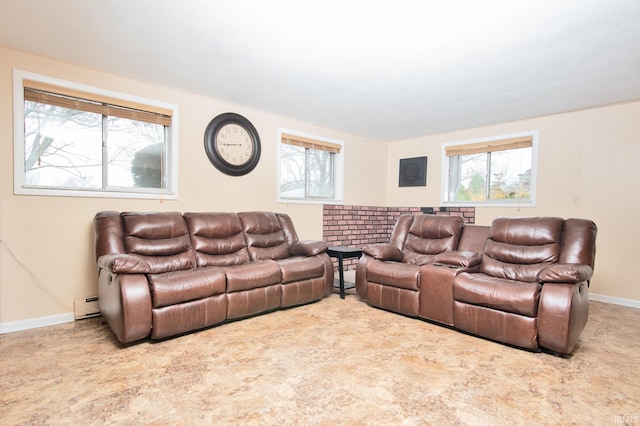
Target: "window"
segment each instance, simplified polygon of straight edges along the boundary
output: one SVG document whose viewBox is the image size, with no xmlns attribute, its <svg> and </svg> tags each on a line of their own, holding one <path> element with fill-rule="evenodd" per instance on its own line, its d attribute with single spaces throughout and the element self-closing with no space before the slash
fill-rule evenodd
<svg viewBox="0 0 640 426">
<path fill-rule="evenodd" d="M 175 108 L 152 101 L 145 100 L 16 71 L 14 81 L 16 118 L 15 147 L 15 193 L 20 194 L 134 197 L 141 198 L 176 198 L 175 139 L 172 125 L 175 118 Z"/>
<path fill-rule="evenodd" d="M 343 146 L 341 142 L 282 130 L 279 133 L 279 184 L 278 188 L 279 202 L 318 202 L 329 201 L 334 202 L 342 200 L 342 170 Z"/>
<path fill-rule="evenodd" d="M 447 174 L 442 178 L 443 184 L 444 203 L 473 204 L 510 205 L 514 203 L 534 206 L 535 199 L 535 163 L 537 140 L 537 132 L 529 133 L 447 144 L 443 148 L 443 172 Z"/>
</svg>

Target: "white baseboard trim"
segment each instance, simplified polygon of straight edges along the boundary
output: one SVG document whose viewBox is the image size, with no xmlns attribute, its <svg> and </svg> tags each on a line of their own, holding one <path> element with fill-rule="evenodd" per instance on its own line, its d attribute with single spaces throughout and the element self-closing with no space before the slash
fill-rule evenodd
<svg viewBox="0 0 640 426">
<path fill-rule="evenodd" d="M 636 300 L 616 297 L 597 294 L 590 293 L 589 297 L 590 300 L 619 305 L 636 308 L 640 308 L 640 301 Z"/>
<path fill-rule="evenodd" d="M 72 322 L 75 320 L 73 312 L 24 320 L 0 323 L 0 334 L 4 334 L 19 331 L 48 326 L 58 324 Z"/>
</svg>

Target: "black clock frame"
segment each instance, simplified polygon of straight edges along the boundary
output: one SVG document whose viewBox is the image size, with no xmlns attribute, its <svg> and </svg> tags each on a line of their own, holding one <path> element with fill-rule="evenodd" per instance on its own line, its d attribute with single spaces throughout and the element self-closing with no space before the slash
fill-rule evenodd
<svg viewBox="0 0 640 426">
<path fill-rule="evenodd" d="M 205 150 L 210 162 L 219 170 L 227 175 L 236 176 L 246 175 L 256 167 L 259 161 L 261 153 L 261 145 L 259 135 L 257 131 L 250 121 L 241 115 L 234 113 L 223 113 L 212 119 L 205 130 L 204 139 Z M 229 124 L 235 124 L 241 126 L 249 135 L 252 141 L 253 147 L 252 154 L 248 161 L 240 165 L 231 164 L 224 160 L 217 149 L 216 142 L 216 138 L 218 133 L 222 127 Z"/>
</svg>

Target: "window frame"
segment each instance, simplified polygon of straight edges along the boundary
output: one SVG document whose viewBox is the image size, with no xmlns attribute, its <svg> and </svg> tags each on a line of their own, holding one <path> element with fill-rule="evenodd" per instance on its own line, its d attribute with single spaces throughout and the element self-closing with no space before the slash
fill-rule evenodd
<svg viewBox="0 0 640 426">
<path fill-rule="evenodd" d="M 466 206 L 489 207 L 535 207 L 536 205 L 538 140 L 538 131 L 535 130 L 489 137 L 443 143 L 441 153 L 441 205 L 446 206 Z M 449 187 L 449 169 L 450 161 L 446 154 L 447 148 L 466 145 L 471 145 L 486 142 L 499 142 L 522 137 L 531 137 L 531 175 L 530 200 L 515 199 L 511 201 L 506 199 L 478 201 L 448 201 Z"/>
<path fill-rule="evenodd" d="M 178 199 L 178 117 L 179 111 L 177 105 L 77 83 L 17 69 L 13 69 L 14 152 L 14 195 L 49 196 L 99 198 L 164 199 Z M 100 97 L 110 98 L 122 101 L 125 105 L 131 103 L 168 110 L 172 111 L 171 126 L 165 128 L 167 149 L 166 168 L 166 188 L 155 189 L 151 188 L 120 187 L 116 190 L 112 189 L 89 189 L 33 187 L 26 185 L 24 165 L 25 157 L 25 103 L 24 96 L 25 80 L 58 87 L 66 90 L 84 92 Z"/>
<path fill-rule="evenodd" d="M 344 153 L 345 147 L 343 141 L 282 128 L 278 128 L 277 137 L 277 180 L 276 184 L 277 188 L 277 203 L 293 204 L 295 203 L 302 204 L 342 204 L 343 200 L 344 168 Z M 319 197 L 289 198 L 283 197 L 281 193 L 281 163 L 283 139 L 283 135 L 297 136 L 304 139 L 316 141 L 320 143 L 324 142 L 340 146 L 340 152 L 334 153 L 333 164 L 334 197 L 330 198 Z"/>
</svg>

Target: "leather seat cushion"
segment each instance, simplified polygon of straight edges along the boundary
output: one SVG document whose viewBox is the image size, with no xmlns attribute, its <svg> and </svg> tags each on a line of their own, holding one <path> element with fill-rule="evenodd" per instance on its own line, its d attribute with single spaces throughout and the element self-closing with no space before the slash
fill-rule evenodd
<svg viewBox="0 0 640 426">
<path fill-rule="evenodd" d="M 238 265 L 228 266 L 222 267 L 226 275 L 227 283 L 227 293 L 258 288 L 281 283 L 281 272 L 280 268 L 276 262 L 272 260 L 260 260 Z"/>
<path fill-rule="evenodd" d="M 286 259 L 278 260 L 277 262 L 281 270 L 282 275 L 282 279 L 281 283 L 285 283 L 304 280 L 323 276 L 324 272 L 324 263 L 319 257 L 315 256 L 313 257 L 291 257 Z"/>
<path fill-rule="evenodd" d="M 419 287 L 420 267 L 416 265 L 396 262 L 392 262 L 372 260 L 367 266 L 366 275 L 367 281 L 386 285 L 401 288 L 417 291 Z"/>
<path fill-rule="evenodd" d="M 501 311 L 532 317 L 536 317 L 541 288 L 541 284 L 515 281 L 491 277 L 480 273 L 474 274 L 462 273 L 454 278 L 453 292 L 454 300 L 468 304 L 482 306 Z"/>
<path fill-rule="evenodd" d="M 160 274 L 152 274 L 148 275 L 153 304 L 154 309 L 155 308 L 186 302 L 207 297 L 225 292 L 225 277 L 224 272 L 221 268 L 215 267 L 205 267 L 188 270 L 168 272 Z"/>
</svg>

